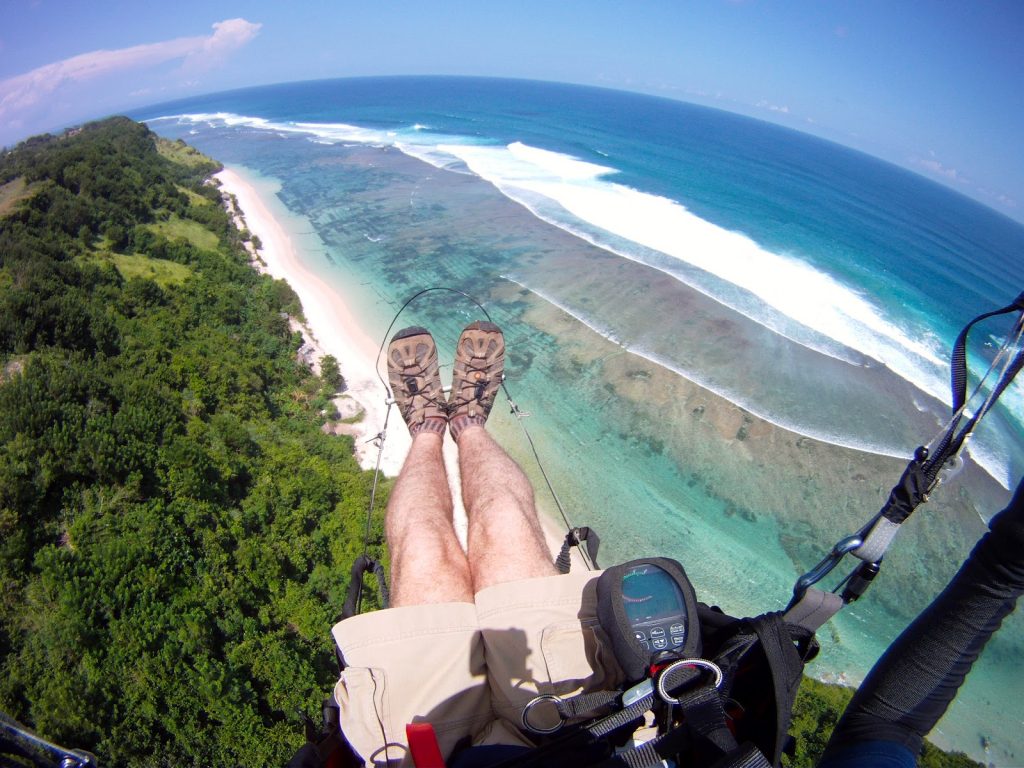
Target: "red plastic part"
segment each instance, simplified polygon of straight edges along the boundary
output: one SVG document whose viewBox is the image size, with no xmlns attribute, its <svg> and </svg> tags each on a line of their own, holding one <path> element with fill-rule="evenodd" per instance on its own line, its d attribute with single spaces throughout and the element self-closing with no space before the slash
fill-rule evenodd
<svg viewBox="0 0 1024 768">
<path fill-rule="evenodd" d="M 428 723 L 412 723 L 406 725 L 406 733 L 410 751 L 416 768 L 445 768 L 445 763 L 439 747 L 433 726 Z"/>
</svg>

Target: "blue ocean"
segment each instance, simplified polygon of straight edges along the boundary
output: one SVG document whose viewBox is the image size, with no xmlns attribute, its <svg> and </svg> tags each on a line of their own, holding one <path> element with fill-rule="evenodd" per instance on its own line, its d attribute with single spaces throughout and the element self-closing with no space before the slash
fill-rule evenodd
<svg viewBox="0 0 1024 768">
<path fill-rule="evenodd" d="M 440 285 L 473 295 L 506 331 L 508 383 L 572 524 L 598 528 L 604 564 L 653 553 L 674 557 L 685 565 L 701 599 L 738 615 L 785 608 L 795 578 L 880 508 L 915 447 L 932 439 L 949 417 L 949 355 L 958 330 L 975 315 L 1010 304 L 1024 288 L 1024 226 L 951 191 L 877 159 L 807 135 L 730 113 L 637 94 L 558 84 L 490 79 L 403 77 L 306 82 L 215 94 L 148 108 L 135 114 L 163 136 L 183 139 L 276 195 L 308 268 L 336 286 L 371 335 L 382 339 L 398 308 L 419 290 Z M 810 674 L 856 683 L 903 626 L 942 588 L 1024 472 L 1024 384 L 1009 388 L 970 444 L 966 467 L 905 525 L 871 591 L 819 633 L 823 649 Z M 1024 620 L 1014 615 L 990 646 L 933 740 L 998 765 L 1024 765 L 1022 723 Z M 398 322 L 428 326 L 449 358 L 459 330 L 480 311 L 456 292 L 432 292 L 410 305 Z M 535 481 L 541 507 L 555 509 L 514 417 L 496 412 L 493 427 Z M 970 362 L 981 373 L 1010 328 L 994 320 L 973 332 Z"/>
</svg>

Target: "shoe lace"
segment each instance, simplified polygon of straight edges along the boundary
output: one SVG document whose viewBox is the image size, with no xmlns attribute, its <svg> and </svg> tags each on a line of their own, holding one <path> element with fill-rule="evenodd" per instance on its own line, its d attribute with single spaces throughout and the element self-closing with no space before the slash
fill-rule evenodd
<svg viewBox="0 0 1024 768">
<path fill-rule="evenodd" d="M 474 401 L 479 402 L 484 399 L 488 387 L 493 379 L 489 374 L 490 364 L 486 361 L 481 364 L 474 365 L 472 361 L 466 361 L 465 370 L 461 378 L 457 397 L 453 391 L 453 397 L 448 404 L 448 411 L 452 412 L 459 407 Z M 498 384 L 505 376 L 501 372 L 498 376 Z M 480 374 L 479 378 L 475 374 Z"/>
</svg>

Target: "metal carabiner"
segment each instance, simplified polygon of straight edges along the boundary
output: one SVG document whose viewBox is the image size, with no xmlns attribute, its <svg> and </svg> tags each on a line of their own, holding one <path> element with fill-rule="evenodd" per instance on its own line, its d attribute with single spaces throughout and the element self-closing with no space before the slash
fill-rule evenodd
<svg viewBox="0 0 1024 768">
<path fill-rule="evenodd" d="M 813 568 L 801 576 L 796 582 L 793 589 L 793 603 L 799 601 L 810 587 L 817 583 L 836 567 L 845 555 L 859 548 L 864 543 L 860 535 L 852 535 L 838 541 L 829 553 Z"/>
</svg>

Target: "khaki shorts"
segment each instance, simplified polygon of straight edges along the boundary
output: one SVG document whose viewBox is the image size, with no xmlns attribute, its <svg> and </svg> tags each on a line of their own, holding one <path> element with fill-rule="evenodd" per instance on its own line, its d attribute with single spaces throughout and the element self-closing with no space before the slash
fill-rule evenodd
<svg viewBox="0 0 1024 768">
<path fill-rule="evenodd" d="M 621 674 L 596 618 L 596 582 L 599 572 L 573 573 L 501 584 L 478 592 L 473 603 L 455 603 L 402 607 L 353 617 L 335 625 L 332 632 L 347 664 L 335 689 L 342 730 L 353 748 L 367 765 L 408 765 L 405 724 L 426 721 L 434 726 L 442 754 L 449 757 L 458 742 L 467 737 L 474 744 L 531 744 L 519 731 L 522 708 L 536 695 L 547 692 L 563 696 L 620 685 Z"/>
</svg>

